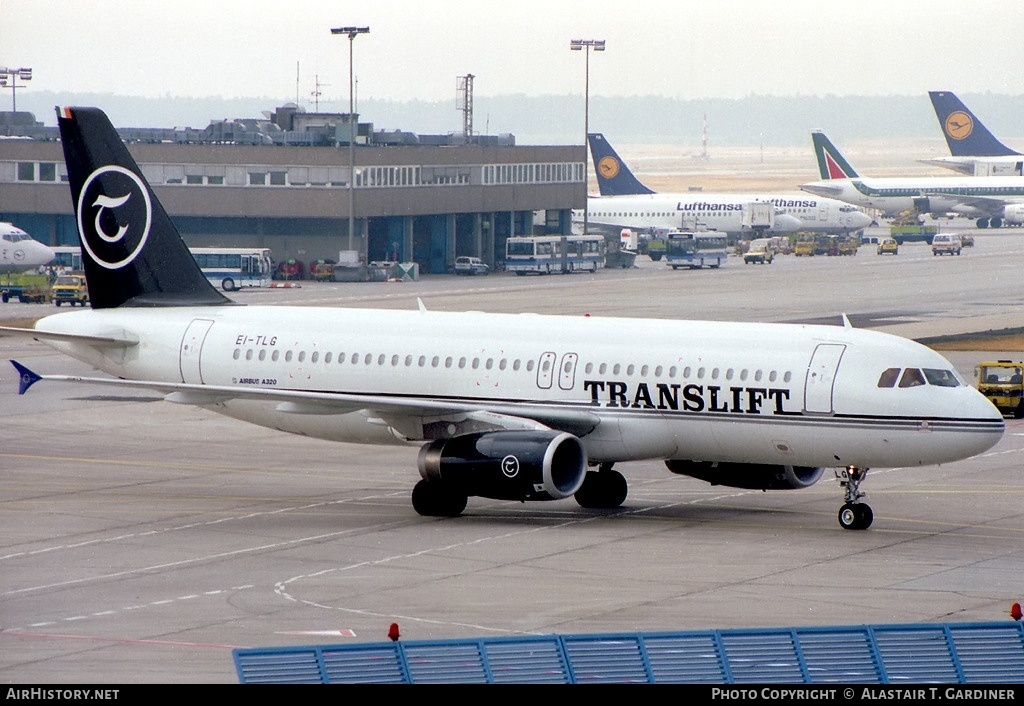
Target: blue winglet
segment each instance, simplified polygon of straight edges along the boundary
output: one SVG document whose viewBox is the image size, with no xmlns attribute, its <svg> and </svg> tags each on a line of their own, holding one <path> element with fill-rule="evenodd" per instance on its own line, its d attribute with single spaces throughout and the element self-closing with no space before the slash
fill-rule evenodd
<svg viewBox="0 0 1024 706">
<path fill-rule="evenodd" d="M 19 395 L 23 395 L 34 383 L 42 379 L 42 377 L 16 361 L 11 360 L 11 362 L 17 370 L 19 374 Z"/>
</svg>

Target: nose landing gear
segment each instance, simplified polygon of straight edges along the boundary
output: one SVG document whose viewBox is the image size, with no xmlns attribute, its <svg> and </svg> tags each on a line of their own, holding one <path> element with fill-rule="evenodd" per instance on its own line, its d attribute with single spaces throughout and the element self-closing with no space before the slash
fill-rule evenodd
<svg viewBox="0 0 1024 706">
<path fill-rule="evenodd" d="M 873 523 L 873 510 L 865 503 L 861 503 L 860 499 L 866 495 L 859 490 L 861 482 L 866 478 L 868 469 L 850 466 L 845 468 L 837 468 L 835 472 L 841 486 L 844 490 L 844 503 L 838 513 L 838 520 L 841 527 L 851 530 L 865 530 Z"/>
</svg>

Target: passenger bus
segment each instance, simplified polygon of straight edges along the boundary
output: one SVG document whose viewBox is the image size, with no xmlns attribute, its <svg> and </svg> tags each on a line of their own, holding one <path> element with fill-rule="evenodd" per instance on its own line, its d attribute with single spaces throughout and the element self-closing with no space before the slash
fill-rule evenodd
<svg viewBox="0 0 1024 706">
<path fill-rule="evenodd" d="M 272 263 L 269 248 L 239 248 L 195 247 L 190 250 L 207 279 L 215 286 L 220 287 L 225 291 L 237 291 L 244 287 L 262 287 L 267 285 L 271 279 Z M 79 246 L 54 246 L 55 257 L 51 264 L 59 271 L 82 271 L 82 260 Z"/>
<path fill-rule="evenodd" d="M 73 271 L 82 271 L 82 262 L 80 246 L 56 246 L 52 248 L 55 254 L 54 258 L 49 265 L 58 272 Z"/>
<path fill-rule="evenodd" d="M 506 269 L 519 275 L 534 274 L 568 273 L 581 271 L 593 272 L 605 266 L 605 240 L 603 235 L 550 235 L 546 236 L 513 236 L 508 238 L 506 245 Z"/>
<path fill-rule="evenodd" d="M 190 251 L 206 277 L 215 286 L 219 286 L 225 291 L 237 291 L 245 287 L 265 287 L 270 283 L 273 266 L 269 248 L 241 248 L 191 247 Z"/>
<path fill-rule="evenodd" d="M 674 269 L 681 267 L 697 269 L 707 266 L 713 268 L 717 268 L 726 261 L 727 256 L 726 241 L 726 234 L 714 231 L 676 231 L 667 234 L 665 256 L 668 264 Z"/>
</svg>

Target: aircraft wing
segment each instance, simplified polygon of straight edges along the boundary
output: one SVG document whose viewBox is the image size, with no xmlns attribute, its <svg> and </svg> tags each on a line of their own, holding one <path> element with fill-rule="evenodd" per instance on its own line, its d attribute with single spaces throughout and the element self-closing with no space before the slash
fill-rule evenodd
<svg viewBox="0 0 1024 706">
<path fill-rule="evenodd" d="M 959 195 L 951 198 L 951 195 L 940 192 L 931 192 L 925 190 L 921 193 L 926 196 L 933 196 L 948 200 L 952 198 L 958 198 L 958 206 L 971 209 L 978 212 L 993 215 L 1001 215 L 1004 207 L 1010 203 L 1004 199 L 984 196 L 971 196 Z"/>
<path fill-rule="evenodd" d="M 277 411 L 291 414 L 336 415 L 362 411 L 373 421 L 393 427 L 409 439 L 423 439 L 423 429 L 431 424 L 454 424 L 461 430 L 517 430 L 550 428 L 582 436 L 594 430 L 600 421 L 600 417 L 585 409 L 568 409 L 535 402 L 525 403 L 477 402 L 402 395 L 360 394 L 211 385 L 64 375 L 39 375 L 18 362 L 11 360 L 19 374 L 19 394 L 23 394 L 39 380 L 94 384 L 159 391 L 170 402 L 203 406 L 235 400 L 253 400 L 277 404 Z"/>
</svg>

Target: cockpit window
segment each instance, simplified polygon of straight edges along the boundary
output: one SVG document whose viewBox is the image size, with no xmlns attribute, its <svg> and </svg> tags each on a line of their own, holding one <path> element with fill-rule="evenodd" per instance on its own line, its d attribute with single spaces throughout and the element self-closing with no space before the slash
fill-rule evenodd
<svg viewBox="0 0 1024 706">
<path fill-rule="evenodd" d="M 900 388 L 909 388 L 928 384 L 943 387 L 957 387 L 963 384 L 950 369 L 934 369 L 926 368 L 922 370 L 908 367 L 900 378 L 901 368 L 888 368 L 881 374 L 877 384 L 877 388 L 891 388 L 895 386 L 898 379 Z"/>
<path fill-rule="evenodd" d="M 931 369 L 927 368 L 923 371 L 928 383 L 932 385 L 948 387 L 956 387 L 961 384 L 951 370 Z"/>
<path fill-rule="evenodd" d="M 882 373 L 878 381 L 877 387 L 882 388 L 889 388 L 894 387 L 899 376 L 900 368 L 889 368 Z"/>
<path fill-rule="evenodd" d="M 920 369 L 913 368 L 907 368 L 900 379 L 899 388 L 906 388 L 918 386 L 926 384 L 925 378 Z"/>
</svg>

